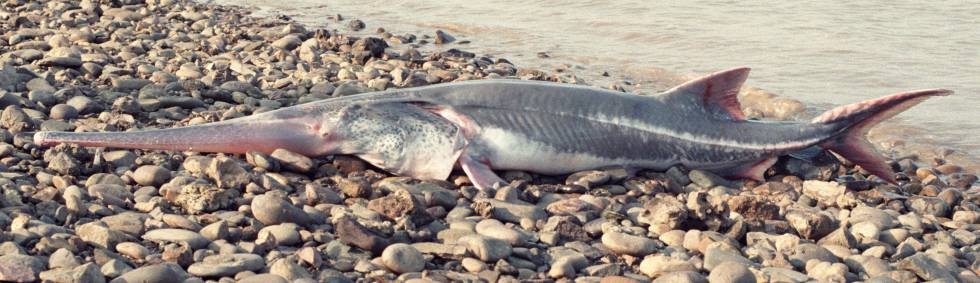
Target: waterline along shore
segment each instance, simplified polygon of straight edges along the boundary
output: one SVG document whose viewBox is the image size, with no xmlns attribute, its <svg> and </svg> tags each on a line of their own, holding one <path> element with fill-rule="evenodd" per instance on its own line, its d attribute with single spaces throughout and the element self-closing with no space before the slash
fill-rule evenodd
<svg viewBox="0 0 980 283">
<path fill-rule="evenodd" d="M 0 181 L 0 282 L 340 282 L 385 281 L 442 282 L 772 282 L 843 281 L 907 282 L 932 280 L 980 282 L 980 209 L 976 170 L 951 158 L 896 155 L 890 164 L 898 173 L 898 185 L 888 184 L 832 154 L 822 153 L 807 161 L 784 157 L 767 172 L 765 182 L 723 179 L 709 172 L 678 167 L 632 174 L 621 168 L 583 171 L 561 177 L 516 171 L 500 172 L 509 185 L 477 190 L 461 172 L 444 181 L 396 177 L 348 156 L 306 156 L 283 150 L 238 155 L 34 145 L 34 131 L 120 131 L 181 126 L 231 119 L 312 101 L 378 90 L 489 78 L 505 78 L 582 83 L 573 72 L 527 68 L 501 58 L 472 53 L 449 33 L 406 34 L 370 25 L 370 20 L 336 15 L 326 27 L 307 26 L 282 16 L 251 16 L 247 8 L 179 0 L 43 1 L 11 0 L 0 6 Z M 747 115 L 777 120 L 805 108 L 803 104 L 747 88 L 741 96 Z M 614 79 L 602 87 L 630 91 L 633 87 Z"/>
</svg>

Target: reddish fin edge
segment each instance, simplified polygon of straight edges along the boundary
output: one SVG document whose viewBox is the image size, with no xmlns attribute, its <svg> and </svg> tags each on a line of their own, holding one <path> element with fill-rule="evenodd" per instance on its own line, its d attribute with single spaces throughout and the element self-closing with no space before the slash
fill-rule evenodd
<svg viewBox="0 0 980 283">
<path fill-rule="evenodd" d="M 739 67 L 710 74 L 689 81 L 667 92 L 668 96 L 682 95 L 685 96 L 696 95 L 700 97 L 699 101 L 705 108 L 718 114 L 723 115 L 738 121 L 742 121 L 747 119 L 741 109 L 741 106 L 737 96 L 751 69 L 746 67 Z"/>
<path fill-rule="evenodd" d="M 843 133 L 819 145 L 836 153 L 846 159 L 858 165 L 866 171 L 892 184 L 897 183 L 893 169 L 889 166 L 885 157 L 881 155 L 865 137 L 868 132 L 873 126 L 898 114 L 916 105 L 933 96 L 943 96 L 952 94 L 952 91 L 943 89 L 930 89 L 900 93 L 835 108 L 813 119 L 811 123 L 824 123 L 847 122 L 853 123 Z M 846 121 L 852 118 L 856 121 Z"/>
</svg>

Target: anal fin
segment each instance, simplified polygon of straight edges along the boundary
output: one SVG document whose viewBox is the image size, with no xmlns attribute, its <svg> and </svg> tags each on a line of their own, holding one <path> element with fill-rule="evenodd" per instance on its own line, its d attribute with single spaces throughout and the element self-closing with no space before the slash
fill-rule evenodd
<svg viewBox="0 0 980 283">
<path fill-rule="evenodd" d="M 736 177 L 760 181 L 765 181 L 765 172 L 778 161 L 778 157 L 770 157 L 736 167 L 731 172 L 731 177 Z"/>
</svg>

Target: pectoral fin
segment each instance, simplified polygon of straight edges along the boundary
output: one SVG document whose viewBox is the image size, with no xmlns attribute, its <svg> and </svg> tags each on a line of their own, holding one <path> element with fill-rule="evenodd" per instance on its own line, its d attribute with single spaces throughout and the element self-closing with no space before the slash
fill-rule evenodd
<svg viewBox="0 0 980 283">
<path fill-rule="evenodd" d="M 503 179 L 494 173 L 487 162 L 483 161 L 478 157 L 465 154 L 460 159 L 460 165 L 474 186 L 481 189 L 488 188 L 492 188 L 496 184 L 501 183 L 505 185 L 506 183 Z"/>
</svg>

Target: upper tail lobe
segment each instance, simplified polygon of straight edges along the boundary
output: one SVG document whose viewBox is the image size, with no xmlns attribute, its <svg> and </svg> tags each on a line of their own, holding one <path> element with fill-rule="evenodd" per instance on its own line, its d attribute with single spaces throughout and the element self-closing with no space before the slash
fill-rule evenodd
<svg viewBox="0 0 980 283">
<path fill-rule="evenodd" d="M 891 183 L 896 183 L 894 173 L 882 155 L 878 153 L 867 139 L 866 135 L 873 126 L 896 115 L 905 110 L 933 96 L 943 96 L 952 94 L 952 91 L 941 89 L 929 89 L 895 94 L 875 99 L 838 107 L 828 111 L 813 119 L 810 123 L 841 124 L 842 129 L 838 134 L 819 145 L 838 154 L 869 172 Z"/>
</svg>

